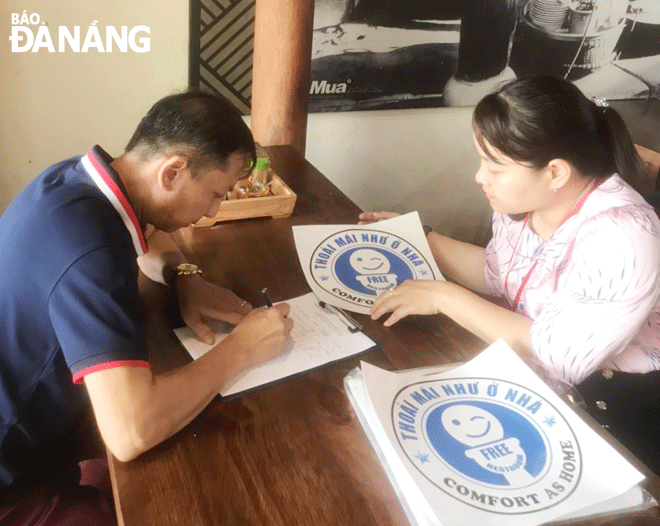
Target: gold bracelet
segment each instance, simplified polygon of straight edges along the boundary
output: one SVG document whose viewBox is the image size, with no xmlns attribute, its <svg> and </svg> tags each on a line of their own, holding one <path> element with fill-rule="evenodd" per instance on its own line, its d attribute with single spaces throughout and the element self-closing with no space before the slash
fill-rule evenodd
<svg viewBox="0 0 660 526">
<path fill-rule="evenodd" d="M 187 275 L 202 274 L 202 271 L 197 265 L 189 263 L 183 263 L 176 266 L 177 275 Z"/>
</svg>

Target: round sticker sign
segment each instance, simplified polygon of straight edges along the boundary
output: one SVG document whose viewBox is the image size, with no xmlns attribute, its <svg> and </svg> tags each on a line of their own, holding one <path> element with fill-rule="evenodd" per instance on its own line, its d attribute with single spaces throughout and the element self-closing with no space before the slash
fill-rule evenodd
<svg viewBox="0 0 660 526">
<path fill-rule="evenodd" d="M 310 270 L 313 281 L 329 294 L 355 305 L 370 306 L 382 292 L 399 284 L 408 279 L 436 279 L 435 273 L 424 256 L 413 246 L 402 238 L 389 233 L 367 229 L 356 228 L 339 232 L 323 240 L 314 250 L 310 263 Z"/>
<path fill-rule="evenodd" d="M 576 488 L 581 477 L 582 461 L 578 442 L 568 422 L 552 404 L 535 392 L 512 382 L 482 378 L 456 378 L 410 385 L 400 391 L 395 398 L 392 413 L 392 423 L 401 448 L 415 468 L 434 485 L 454 498 L 476 508 L 503 514 L 521 514 L 534 512 L 556 505 L 566 499 Z"/>
</svg>

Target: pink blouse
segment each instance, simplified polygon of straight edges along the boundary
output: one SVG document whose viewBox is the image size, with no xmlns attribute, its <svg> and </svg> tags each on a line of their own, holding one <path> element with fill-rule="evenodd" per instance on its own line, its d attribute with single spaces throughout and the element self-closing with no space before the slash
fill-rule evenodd
<svg viewBox="0 0 660 526">
<path fill-rule="evenodd" d="M 660 220 L 650 205 L 616 174 L 599 185 L 546 242 L 532 230 L 526 221 L 516 221 L 506 215 L 493 213 L 493 236 L 486 249 L 485 276 L 492 295 L 505 298 L 511 303 L 520 295 L 517 311 L 533 319 L 531 338 L 533 349 L 543 366 L 571 383 L 579 383 L 596 369 L 608 367 L 614 370 L 642 373 L 660 369 Z"/>
</svg>

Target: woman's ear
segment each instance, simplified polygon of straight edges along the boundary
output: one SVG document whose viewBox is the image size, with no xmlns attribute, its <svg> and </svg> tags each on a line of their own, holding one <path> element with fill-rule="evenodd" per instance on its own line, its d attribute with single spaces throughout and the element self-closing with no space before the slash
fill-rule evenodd
<svg viewBox="0 0 660 526">
<path fill-rule="evenodd" d="M 171 155 L 173 156 L 166 157 L 158 169 L 157 177 L 159 185 L 164 190 L 169 191 L 173 190 L 189 169 L 188 159 L 181 155 Z"/>
<path fill-rule="evenodd" d="M 570 179 L 574 171 L 573 166 L 568 161 L 558 158 L 550 160 L 546 167 L 546 171 L 550 189 L 554 191 L 557 191 L 566 185 Z"/>
</svg>

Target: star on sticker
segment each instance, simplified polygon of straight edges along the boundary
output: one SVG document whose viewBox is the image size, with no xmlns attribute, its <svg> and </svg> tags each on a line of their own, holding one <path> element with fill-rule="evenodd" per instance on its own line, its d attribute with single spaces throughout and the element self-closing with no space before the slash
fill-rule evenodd
<svg viewBox="0 0 660 526">
<path fill-rule="evenodd" d="M 543 423 L 547 425 L 549 427 L 553 427 L 556 423 L 557 425 L 557 421 L 554 415 L 552 416 L 545 416 L 543 420 Z"/>
<path fill-rule="evenodd" d="M 414 457 L 419 459 L 422 465 L 423 464 L 430 461 L 429 460 L 428 458 L 430 456 L 427 454 L 422 454 L 421 452 L 417 452 L 419 453 Z"/>
<path fill-rule="evenodd" d="M 329 276 L 325 275 L 321 275 L 323 276 L 320 276 L 321 281 L 327 281 L 329 278 Z"/>
</svg>

